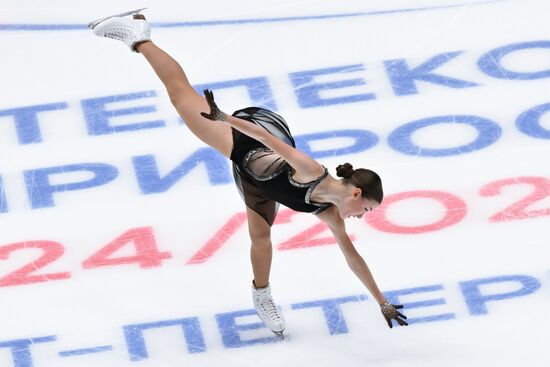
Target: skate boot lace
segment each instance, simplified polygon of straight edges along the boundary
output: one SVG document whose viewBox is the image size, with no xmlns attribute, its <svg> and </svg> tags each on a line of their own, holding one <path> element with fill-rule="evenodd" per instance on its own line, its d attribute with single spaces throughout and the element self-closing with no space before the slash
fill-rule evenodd
<svg viewBox="0 0 550 367">
<path fill-rule="evenodd" d="M 260 308 L 263 314 L 267 316 L 271 320 L 275 321 L 279 321 L 280 320 L 280 316 L 277 308 L 270 297 L 266 299 L 260 300 Z"/>
<path fill-rule="evenodd" d="M 112 27 L 105 33 L 105 37 L 121 41 L 125 40 L 124 39 L 132 37 L 133 33 L 133 30 L 126 27 Z"/>
</svg>

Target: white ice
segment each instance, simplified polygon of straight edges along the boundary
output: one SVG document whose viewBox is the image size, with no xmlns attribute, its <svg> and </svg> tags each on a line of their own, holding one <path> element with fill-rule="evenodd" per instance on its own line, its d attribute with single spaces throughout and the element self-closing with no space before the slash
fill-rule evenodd
<svg viewBox="0 0 550 367">
<path fill-rule="evenodd" d="M 287 1 L 136 1 L 1 0 L 0 5 L 0 367 L 127 366 L 485 366 L 548 366 L 550 286 L 550 49 L 549 2 L 544 0 Z M 314 216 L 300 213 L 273 227 L 274 260 L 271 279 L 274 295 L 287 319 L 286 341 L 275 341 L 251 311 L 249 241 L 242 215 L 245 208 L 232 182 L 229 163 L 217 155 L 194 166 L 188 158 L 209 151 L 179 120 L 159 80 L 141 55 L 132 53 L 121 43 L 95 37 L 84 25 L 92 19 L 144 6 L 154 41 L 181 63 L 194 85 L 258 78 L 250 91 L 236 81 L 233 88 L 213 88 L 220 107 L 228 112 L 260 102 L 272 102 L 289 123 L 295 137 L 322 134 L 308 145 L 313 153 L 334 152 L 318 158 L 335 175 L 335 166 L 345 162 L 374 169 L 382 176 L 387 201 L 367 219 L 348 219 L 347 228 L 383 291 L 398 296 L 412 325 L 388 328 L 375 301 L 349 269 L 327 231 L 305 235 L 304 248 L 297 248 L 296 237 L 319 223 Z M 390 145 L 391 138 L 403 143 L 406 135 L 391 132 L 417 120 L 447 116 L 445 123 L 420 128 L 410 139 L 421 149 L 409 155 Z M 98 135 L 86 124 L 101 118 L 84 114 L 103 100 L 107 111 L 150 106 L 154 109 L 104 119 L 113 129 Z M 157 193 L 143 193 L 143 186 L 168 175 L 182 163 L 189 171 L 163 188 L 156 182 Z M 424 80 L 386 70 L 390 60 L 412 71 L 423 64 Z M 125 244 L 107 257 L 124 263 L 99 266 L 98 251 L 113 243 Z M 337 137 L 347 130 L 369 131 L 378 137 L 377 145 L 367 148 L 355 133 Z M 159 127 L 125 131 L 123 126 L 161 120 Z M 139 178 L 134 163 L 145 155 L 158 166 L 143 166 Z M 491 130 L 479 132 L 470 122 L 493 121 Z M 291 75 L 311 76 L 306 85 L 293 85 Z M 459 147 L 448 155 L 431 157 L 425 154 Z M 209 243 L 219 249 L 206 248 L 201 262 L 191 263 Z M 406 84 L 417 89 L 398 93 L 393 87 Z M 441 59 L 430 69 L 427 61 L 444 53 Z M 339 104 L 318 102 L 346 96 Z M 84 167 L 104 167 L 101 175 Z M 474 146 L 476 141 L 487 141 L 487 147 Z M 79 183 L 93 187 L 72 190 Z M 358 151 L 341 152 L 354 144 Z M 350 101 L 350 96 L 362 96 L 364 100 Z"/>
</svg>

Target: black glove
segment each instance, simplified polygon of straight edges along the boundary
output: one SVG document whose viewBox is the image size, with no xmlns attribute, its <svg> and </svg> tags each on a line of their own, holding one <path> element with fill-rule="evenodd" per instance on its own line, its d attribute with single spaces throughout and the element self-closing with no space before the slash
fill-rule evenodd
<svg viewBox="0 0 550 367">
<path fill-rule="evenodd" d="M 404 307 L 401 305 L 395 305 L 388 303 L 390 302 L 386 302 L 380 305 L 383 316 L 386 320 L 390 328 L 393 328 L 392 324 L 391 319 L 395 319 L 400 326 L 405 326 L 409 324 L 403 320 L 408 318 L 396 310 Z"/>
<path fill-rule="evenodd" d="M 201 116 L 213 121 L 224 121 L 226 120 L 226 116 L 217 106 L 214 100 L 214 96 L 212 92 L 207 89 L 203 91 L 208 104 L 210 108 L 210 114 L 207 114 L 203 112 L 201 112 Z"/>
</svg>

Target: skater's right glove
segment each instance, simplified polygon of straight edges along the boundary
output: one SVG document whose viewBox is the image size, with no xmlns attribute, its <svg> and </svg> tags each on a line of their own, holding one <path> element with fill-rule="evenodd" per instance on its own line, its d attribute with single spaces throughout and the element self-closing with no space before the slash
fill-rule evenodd
<svg viewBox="0 0 550 367">
<path fill-rule="evenodd" d="M 390 302 L 386 302 L 380 305 L 383 316 L 386 320 L 390 328 L 394 327 L 393 326 L 391 320 L 392 319 L 396 320 L 399 325 L 404 326 L 408 325 L 408 323 L 402 319 L 407 319 L 407 317 L 396 310 L 404 307 L 401 305 L 395 305 L 388 303 Z"/>
<path fill-rule="evenodd" d="M 213 121 L 224 121 L 226 120 L 226 116 L 217 106 L 214 100 L 214 96 L 212 92 L 210 90 L 206 89 L 204 92 L 205 97 L 210 108 L 210 114 L 207 114 L 203 112 L 201 112 L 201 116 L 202 116 Z"/>
</svg>

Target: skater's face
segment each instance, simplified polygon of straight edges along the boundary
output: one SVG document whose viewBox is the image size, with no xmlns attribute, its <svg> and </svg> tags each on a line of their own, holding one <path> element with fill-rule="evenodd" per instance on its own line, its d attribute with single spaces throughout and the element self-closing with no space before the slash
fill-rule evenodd
<svg viewBox="0 0 550 367">
<path fill-rule="evenodd" d="M 341 218 L 346 219 L 352 217 L 361 218 L 365 213 L 374 210 L 381 204 L 376 201 L 372 199 L 368 199 L 362 196 L 362 192 L 360 188 L 355 187 L 351 192 L 342 202 L 338 209 L 340 213 Z"/>
</svg>

